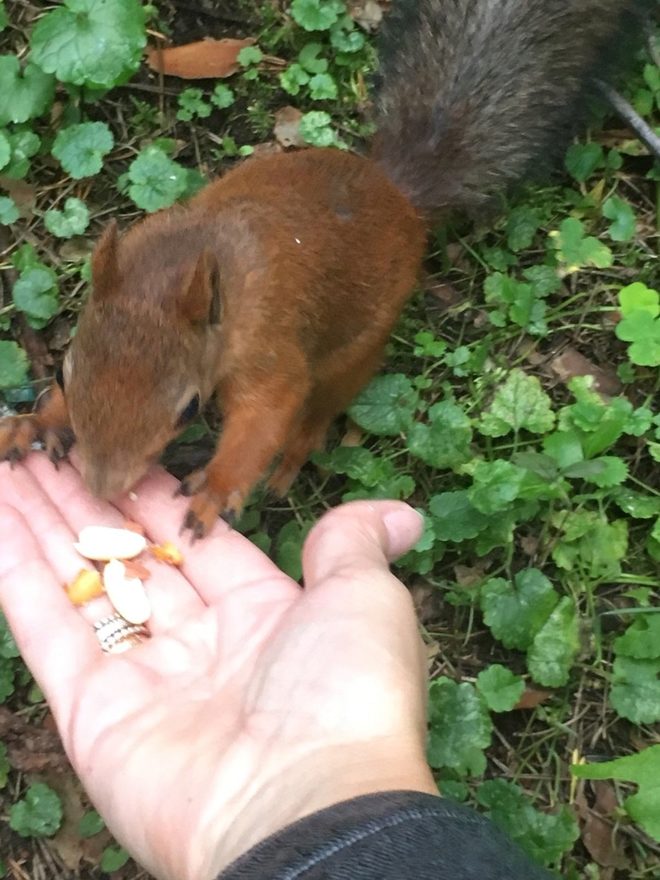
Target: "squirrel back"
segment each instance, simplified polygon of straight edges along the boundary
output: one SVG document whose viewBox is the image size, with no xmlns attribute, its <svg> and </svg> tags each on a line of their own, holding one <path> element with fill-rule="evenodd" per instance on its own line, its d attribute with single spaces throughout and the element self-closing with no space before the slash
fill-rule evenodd
<svg viewBox="0 0 660 880">
<path fill-rule="evenodd" d="M 374 154 L 391 178 L 416 206 L 429 213 L 457 210 L 473 211 L 508 185 L 525 178 L 554 159 L 583 121 L 594 89 L 595 77 L 607 79 L 630 53 L 631 38 L 640 31 L 639 20 L 651 0 L 398 0 L 384 22 L 381 43 L 381 64 L 377 87 L 377 137 Z"/>
</svg>

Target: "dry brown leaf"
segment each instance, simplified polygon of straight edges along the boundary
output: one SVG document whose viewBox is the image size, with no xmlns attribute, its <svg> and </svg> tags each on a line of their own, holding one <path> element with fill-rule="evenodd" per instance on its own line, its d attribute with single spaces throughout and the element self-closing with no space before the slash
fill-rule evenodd
<svg viewBox="0 0 660 880">
<path fill-rule="evenodd" d="M 518 702 L 513 709 L 531 709 L 545 702 L 552 695 L 551 691 L 544 690 L 527 687 Z"/>
<path fill-rule="evenodd" d="M 354 422 L 350 419 L 348 419 L 346 429 L 340 441 L 340 446 L 353 447 L 361 446 L 363 442 L 363 433 L 361 428 Z"/>
<path fill-rule="evenodd" d="M 486 569 L 486 565 L 477 564 L 473 566 L 467 566 L 458 564 L 454 566 L 454 576 L 457 584 L 464 588 L 470 589 L 482 583 L 484 579 Z"/>
<path fill-rule="evenodd" d="M 584 376 L 589 375 L 595 377 L 594 389 L 602 394 L 613 396 L 619 394 L 622 389 L 621 383 L 614 371 L 608 368 L 602 368 L 596 365 L 574 348 L 570 347 L 551 360 L 549 366 L 562 383 L 566 383 L 571 379 L 577 376 Z"/>
<path fill-rule="evenodd" d="M 275 113 L 275 123 L 273 132 L 278 143 L 286 148 L 291 147 L 299 147 L 304 146 L 305 142 L 300 133 L 300 121 L 303 115 L 301 111 L 291 106 L 287 106 L 282 108 Z"/>
<path fill-rule="evenodd" d="M 349 7 L 349 14 L 358 25 L 368 32 L 372 32 L 377 29 L 383 17 L 383 10 L 380 4 L 375 0 L 354 0 Z"/>
<path fill-rule="evenodd" d="M 620 842 L 617 838 L 612 822 L 605 819 L 617 806 L 617 801 L 613 786 L 608 781 L 596 781 L 591 783 L 595 796 L 594 806 L 589 808 L 582 785 L 576 797 L 576 802 L 580 814 L 582 831 L 581 835 L 584 845 L 595 862 L 602 867 L 606 868 L 615 867 L 620 869 L 628 867 L 628 862 Z"/>
<path fill-rule="evenodd" d="M 185 79 L 225 78 L 235 73 L 239 68 L 238 55 L 243 48 L 253 45 L 256 41 L 252 38 L 239 39 L 226 39 L 216 40 L 210 38 L 182 45 L 163 48 L 150 47 L 147 52 L 147 62 L 150 68 L 156 72 Z"/>
<path fill-rule="evenodd" d="M 0 174 L 0 188 L 6 191 L 18 208 L 21 217 L 30 217 L 36 204 L 37 192 L 35 186 L 23 180 L 15 180 Z"/>
</svg>

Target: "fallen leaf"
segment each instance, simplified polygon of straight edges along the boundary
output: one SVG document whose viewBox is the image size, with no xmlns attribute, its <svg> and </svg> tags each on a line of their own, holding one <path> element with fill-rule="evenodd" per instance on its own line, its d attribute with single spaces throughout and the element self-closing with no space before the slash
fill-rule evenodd
<svg viewBox="0 0 660 880">
<path fill-rule="evenodd" d="M 552 371 L 562 383 L 566 384 L 569 380 L 577 376 L 594 376 L 594 389 L 602 394 L 614 396 L 620 393 L 622 389 L 622 384 L 612 369 L 599 367 L 570 346 L 550 361 L 549 366 Z"/>
<path fill-rule="evenodd" d="M 383 10 L 380 4 L 375 0 L 356 0 L 349 5 L 349 14 L 358 25 L 368 32 L 376 31 L 383 17 Z"/>
<path fill-rule="evenodd" d="M 478 585 L 484 581 L 485 572 L 487 566 L 478 564 L 474 566 L 467 566 L 458 564 L 454 566 L 454 576 L 457 584 L 462 587 L 469 589 Z"/>
<path fill-rule="evenodd" d="M 0 738 L 7 747 L 10 764 L 14 769 L 28 773 L 38 773 L 51 769 L 59 772 L 68 770 L 70 765 L 63 750 L 59 736 L 55 733 L 26 721 L 23 716 L 15 715 L 4 707 L 0 707 Z"/>
<path fill-rule="evenodd" d="M 548 698 L 552 695 L 551 691 L 544 690 L 527 687 L 520 698 L 514 709 L 531 709 L 547 701 Z"/>
<path fill-rule="evenodd" d="M 0 175 L 0 188 L 6 191 L 9 196 L 15 203 L 20 213 L 21 217 L 30 217 L 36 204 L 37 192 L 35 186 L 23 180 L 18 180 L 12 179 L 6 176 Z"/>
<path fill-rule="evenodd" d="M 361 428 L 356 423 L 349 419 L 348 418 L 345 432 L 340 441 L 340 446 L 351 447 L 358 447 L 362 445 L 363 441 L 363 433 Z"/>
<path fill-rule="evenodd" d="M 275 123 L 273 131 L 276 139 L 283 147 L 299 147 L 304 146 L 305 142 L 301 136 L 299 126 L 303 113 L 299 110 L 291 106 L 287 106 L 282 108 L 275 113 Z"/>
<path fill-rule="evenodd" d="M 255 43 L 255 39 L 251 38 L 241 39 L 226 39 L 216 40 L 211 38 L 182 45 L 162 48 L 150 47 L 147 52 L 147 62 L 150 68 L 156 72 L 185 79 L 225 78 L 232 75 L 239 69 L 238 56 L 242 49 Z"/>
<path fill-rule="evenodd" d="M 576 800 L 581 821 L 581 835 L 583 844 L 594 861 L 603 868 L 615 867 L 621 869 L 628 867 L 628 862 L 620 842 L 617 838 L 614 824 L 606 818 L 618 805 L 613 786 L 608 781 L 593 781 L 592 786 L 595 796 L 594 806 L 590 807 L 584 792 L 584 786 L 580 785 Z"/>
</svg>

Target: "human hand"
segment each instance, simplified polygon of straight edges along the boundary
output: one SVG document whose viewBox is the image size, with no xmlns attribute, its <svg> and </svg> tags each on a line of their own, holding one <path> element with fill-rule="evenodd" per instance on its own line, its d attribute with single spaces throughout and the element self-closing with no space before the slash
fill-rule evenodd
<svg viewBox="0 0 660 880">
<path fill-rule="evenodd" d="M 90 498 L 74 468 L 64 463 L 57 472 L 43 455 L 34 454 L 18 467 L 0 466 L 0 602 L 25 660 L 47 697 L 71 763 L 114 836 L 156 877 L 172 880 L 208 880 L 255 843 L 306 814 L 359 794 L 395 788 L 437 792 L 425 760 L 425 665 L 410 596 L 386 565 L 416 542 L 421 526 L 415 513 L 399 502 L 356 502 L 327 513 L 309 535 L 303 553 L 305 589 L 301 590 L 249 541 L 220 521 L 206 539 L 182 550 L 186 559 L 180 571 L 152 560 L 146 588 L 152 602 L 151 639 L 121 654 L 103 654 L 90 623 L 109 613 L 105 597 L 80 609 L 71 605 L 63 589 L 85 563 L 71 545 L 79 529 L 89 524 L 121 525 L 126 518 L 140 522 L 153 542 L 176 540 L 187 500 L 172 497 L 177 482 L 162 471 L 151 473 L 137 488 L 137 501 L 124 498 L 115 506 Z"/>
</svg>

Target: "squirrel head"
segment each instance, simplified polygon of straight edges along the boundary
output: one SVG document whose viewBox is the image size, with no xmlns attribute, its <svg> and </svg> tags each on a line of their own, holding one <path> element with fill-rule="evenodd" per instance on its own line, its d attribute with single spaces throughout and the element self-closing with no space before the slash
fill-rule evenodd
<svg viewBox="0 0 660 880">
<path fill-rule="evenodd" d="M 127 234 L 127 248 L 119 238 L 115 221 L 102 234 L 92 257 L 92 293 L 83 310 L 75 336 L 65 358 L 61 378 L 85 482 L 94 494 L 108 499 L 128 490 L 140 479 L 170 441 L 197 415 L 216 385 L 221 303 L 220 274 L 217 261 L 199 237 L 185 242 L 172 234 L 172 219 L 153 217 Z M 158 247 L 159 222 L 164 238 Z"/>
</svg>

